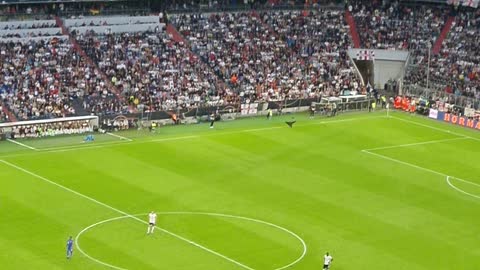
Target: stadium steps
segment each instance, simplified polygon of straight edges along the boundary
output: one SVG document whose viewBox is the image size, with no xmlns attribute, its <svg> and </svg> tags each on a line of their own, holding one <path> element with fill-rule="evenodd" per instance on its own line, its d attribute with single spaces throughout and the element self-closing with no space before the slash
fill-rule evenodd
<svg viewBox="0 0 480 270">
<path fill-rule="evenodd" d="M 61 28 L 62 34 L 62 35 L 69 36 L 69 34 L 67 28 L 64 26 L 63 21 L 60 17 L 57 16 L 55 17 L 56 25 Z"/>
<path fill-rule="evenodd" d="M 115 96 L 122 101 L 126 99 L 121 95 L 121 94 L 117 87 L 112 84 L 111 81 L 106 74 L 99 69 L 97 63 L 95 63 L 92 59 L 83 49 L 78 43 L 75 37 L 71 35 L 67 28 L 64 24 L 62 19 L 56 15 L 55 20 L 57 24 L 62 30 L 62 34 L 67 35 L 69 36 L 69 40 L 73 46 L 80 56 L 85 58 L 87 63 L 91 66 L 93 66 L 95 69 L 100 75 L 110 91 L 115 94 Z M 133 107 L 129 108 L 132 112 L 133 108 Z"/>
<path fill-rule="evenodd" d="M 2 110 L 8 118 L 8 121 L 11 122 L 16 122 L 18 121 L 16 115 L 8 109 L 7 105 L 1 100 L 0 99 L 0 104 L 2 108 Z"/>
<path fill-rule="evenodd" d="M 360 48 L 361 44 L 360 42 L 360 38 L 357 30 L 355 21 L 351 13 L 347 10 L 346 9 L 345 15 L 345 19 L 346 21 L 349 26 L 351 36 L 354 46 L 354 48 Z"/>
<path fill-rule="evenodd" d="M 433 54 L 437 54 L 440 52 L 443 42 L 447 36 L 452 26 L 454 21 L 455 21 L 455 17 L 454 16 L 450 16 L 447 20 L 442 30 L 433 47 L 432 52 Z"/>
<path fill-rule="evenodd" d="M 167 24 L 166 29 L 167 33 L 171 35 L 172 39 L 177 43 L 179 43 L 183 42 L 184 44 L 188 44 L 186 40 L 177 30 L 171 23 Z"/>
<path fill-rule="evenodd" d="M 166 29 L 167 33 L 171 36 L 173 41 L 176 43 L 182 43 L 186 45 L 188 49 L 190 59 L 199 59 L 198 63 L 204 68 L 207 69 L 211 69 L 208 65 L 206 60 L 204 59 L 199 55 L 192 50 L 192 47 L 189 41 L 185 39 L 185 37 L 180 33 L 178 31 L 174 25 L 170 23 L 168 23 L 166 27 Z M 225 78 L 224 78 L 219 74 L 214 72 L 219 80 L 215 83 L 215 87 L 218 91 L 221 89 L 225 89 L 226 85 Z"/>
</svg>

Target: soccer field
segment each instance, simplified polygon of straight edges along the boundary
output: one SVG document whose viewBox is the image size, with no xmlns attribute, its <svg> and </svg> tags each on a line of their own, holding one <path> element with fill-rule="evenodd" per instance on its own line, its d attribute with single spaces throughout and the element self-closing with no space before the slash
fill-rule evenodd
<svg viewBox="0 0 480 270">
<path fill-rule="evenodd" d="M 283 123 L 291 116 L 277 117 L 270 121 L 260 118 L 220 122 L 212 130 L 205 124 L 162 128 L 157 134 L 135 131 L 98 135 L 94 143 L 82 143 L 82 137 L 75 136 L 0 143 L 0 269 L 174 269 L 203 270 L 248 269 L 252 270 L 321 269 L 325 252 L 330 252 L 334 259 L 331 270 L 387 269 L 430 270 L 448 269 L 471 270 L 480 269 L 480 161 L 480 134 L 476 131 L 401 113 L 392 113 L 390 118 L 380 112 L 346 114 L 333 118 L 309 118 L 305 115 L 296 115 L 297 122 L 292 129 Z M 147 214 L 155 210 L 159 217 L 154 235 L 147 235 Z M 73 236 L 76 244 L 73 259 L 66 260 L 65 247 L 68 236 Z"/>
</svg>

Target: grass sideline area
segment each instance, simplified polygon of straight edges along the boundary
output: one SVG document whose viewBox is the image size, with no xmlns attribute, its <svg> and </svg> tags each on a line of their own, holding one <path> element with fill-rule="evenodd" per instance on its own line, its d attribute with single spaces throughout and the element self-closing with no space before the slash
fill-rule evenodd
<svg viewBox="0 0 480 270">
<path fill-rule="evenodd" d="M 105 134 L 97 135 L 94 143 L 83 143 L 83 135 L 18 141 L 36 150 L 9 142 L 0 142 L 0 248 L 2 269 L 192 269 L 205 270 L 248 269 L 253 270 L 322 269 L 324 252 L 330 252 L 334 258 L 332 270 L 387 269 L 429 270 L 434 269 L 480 269 L 479 225 L 478 210 L 480 206 L 480 134 L 475 131 L 420 117 L 393 112 L 389 118 L 384 112 L 344 114 L 333 118 L 310 118 L 304 114 L 295 115 L 297 122 L 292 129 L 285 124 L 293 115 L 274 117 L 270 122 L 263 117 L 217 123 L 213 130 L 206 124 L 165 127 L 155 134 L 144 131 L 130 131 L 114 133 L 127 139 Z M 153 210 L 160 214 L 154 235 L 146 235 L 146 213 Z M 77 239 L 73 258 L 66 261 L 65 246 L 69 235 Z"/>
</svg>

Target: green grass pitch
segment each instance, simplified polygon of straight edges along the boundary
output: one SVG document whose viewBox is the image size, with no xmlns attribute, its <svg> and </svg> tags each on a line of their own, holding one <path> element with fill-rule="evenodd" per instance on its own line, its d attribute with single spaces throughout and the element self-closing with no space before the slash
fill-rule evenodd
<svg viewBox="0 0 480 270">
<path fill-rule="evenodd" d="M 387 118 L 383 112 L 346 114 L 333 118 L 310 118 L 302 114 L 296 115 L 297 122 L 292 129 L 283 123 L 291 116 L 274 117 L 271 121 L 261 118 L 220 122 L 211 130 L 207 124 L 161 128 L 155 135 L 142 130 L 116 133 L 133 141 L 123 140 L 107 134 L 97 135 L 95 143 L 82 143 L 82 136 L 75 136 L 19 141 L 35 150 L 10 142 L 0 142 L 0 269 L 130 269 L 207 270 L 246 269 L 264 270 L 285 269 L 321 269 L 325 252 L 330 252 L 334 258 L 331 270 L 387 269 L 400 270 L 480 270 L 480 136 L 479 132 L 397 112 Z M 158 227 L 153 235 L 146 235 L 146 213 L 153 210 L 158 213 Z M 76 237 L 83 253 L 76 247 L 72 260 L 66 260 L 65 245 L 69 235 Z"/>
</svg>

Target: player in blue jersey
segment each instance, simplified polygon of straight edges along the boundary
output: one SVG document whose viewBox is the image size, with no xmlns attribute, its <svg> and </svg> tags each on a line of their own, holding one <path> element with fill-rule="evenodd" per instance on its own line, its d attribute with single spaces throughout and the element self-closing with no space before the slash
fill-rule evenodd
<svg viewBox="0 0 480 270">
<path fill-rule="evenodd" d="M 71 235 L 67 241 L 67 246 L 66 244 L 67 252 L 67 259 L 70 259 L 72 257 L 73 253 L 73 243 L 74 243 L 72 238 Z"/>
</svg>

